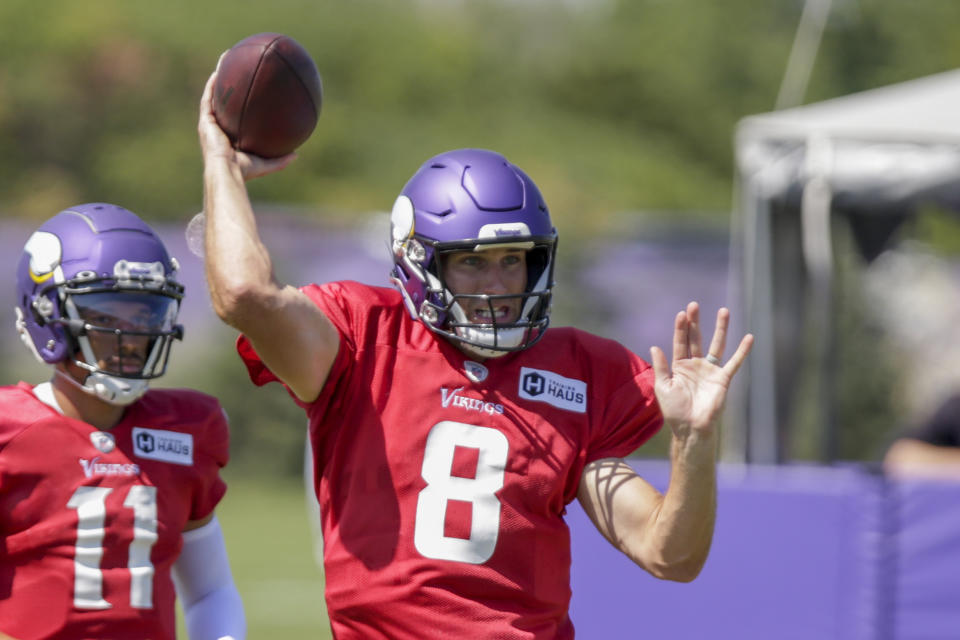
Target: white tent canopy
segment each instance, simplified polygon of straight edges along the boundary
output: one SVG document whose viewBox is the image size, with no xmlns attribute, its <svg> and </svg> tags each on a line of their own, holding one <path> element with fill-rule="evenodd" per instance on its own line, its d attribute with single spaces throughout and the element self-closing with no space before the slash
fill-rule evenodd
<svg viewBox="0 0 960 640">
<path fill-rule="evenodd" d="M 960 142 L 960 118 L 957 114 L 957 107 L 960 103 L 960 70 L 956 70 L 795 108 L 746 117 L 739 123 L 737 131 L 738 143 L 767 139 L 802 140 L 813 134 L 839 139 L 884 142 L 923 142 L 936 144 Z"/>
<path fill-rule="evenodd" d="M 743 392 L 730 399 L 731 427 L 725 436 L 724 455 L 727 460 L 766 463 L 782 462 L 785 456 L 783 427 L 784 405 L 789 403 L 800 353 L 798 343 L 804 322 L 812 322 L 819 342 L 813 356 L 819 369 L 819 420 L 823 429 L 824 457 L 830 458 L 833 434 L 832 291 L 833 258 L 831 223 L 839 213 L 850 217 L 858 242 L 869 259 L 878 253 L 898 223 L 929 201 L 960 211 L 960 71 L 952 71 L 818 103 L 744 118 L 736 130 L 737 203 L 733 233 L 732 267 L 742 294 L 742 313 L 747 330 L 756 334 L 756 346 L 748 361 Z"/>
</svg>

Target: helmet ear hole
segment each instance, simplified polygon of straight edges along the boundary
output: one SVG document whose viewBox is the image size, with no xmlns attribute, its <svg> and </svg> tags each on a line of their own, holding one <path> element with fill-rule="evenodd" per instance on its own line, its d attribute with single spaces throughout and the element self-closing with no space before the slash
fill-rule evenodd
<svg viewBox="0 0 960 640">
<path fill-rule="evenodd" d="M 53 310 L 53 304 L 50 299 L 41 293 L 31 304 L 27 304 L 27 299 L 24 297 L 24 307 L 30 309 L 34 321 L 41 327 L 46 326 L 50 315 Z"/>
</svg>

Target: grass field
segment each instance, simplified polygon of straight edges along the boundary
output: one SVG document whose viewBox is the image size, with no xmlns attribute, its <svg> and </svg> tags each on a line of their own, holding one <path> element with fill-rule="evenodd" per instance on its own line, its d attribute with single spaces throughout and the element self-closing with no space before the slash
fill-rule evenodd
<svg viewBox="0 0 960 640">
<path fill-rule="evenodd" d="M 249 638 L 271 638 L 323 640 L 331 638 L 323 595 L 323 574 L 314 561 L 310 529 L 305 507 L 303 486 L 294 480 L 268 481 L 238 477 L 229 471 L 224 474 L 230 489 L 216 511 L 223 528 L 235 581 L 244 601 Z M 188 636 L 180 616 L 178 637 L 186 640 Z"/>
</svg>

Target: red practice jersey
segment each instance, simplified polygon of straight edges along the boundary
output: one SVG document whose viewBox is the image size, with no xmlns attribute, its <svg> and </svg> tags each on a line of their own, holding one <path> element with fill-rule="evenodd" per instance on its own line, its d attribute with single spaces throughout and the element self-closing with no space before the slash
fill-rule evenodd
<svg viewBox="0 0 960 640">
<path fill-rule="evenodd" d="M 224 415 L 216 399 L 190 390 L 151 390 L 127 409 L 121 422 L 107 432 L 65 416 L 36 398 L 30 385 L 24 383 L 0 389 L 0 631 L 22 640 L 45 638 L 86 639 L 172 640 L 176 635 L 175 596 L 170 570 L 181 549 L 185 523 L 208 516 L 227 490 L 218 473 L 228 458 L 228 432 Z"/>
<path fill-rule="evenodd" d="M 341 332 L 340 349 L 319 398 L 306 406 L 314 452 L 316 492 L 321 506 L 327 603 L 333 632 L 339 640 L 454 638 L 542 639 L 571 638 L 574 632 L 568 613 L 570 594 L 570 538 L 563 517 L 566 505 L 575 499 L 584 466 L 593 460 L 629 455 L 659 429 L 663 422 L 653 391 L 653 372 L 649 365 L 618 343 L 570 328 L 553 328 L 532 348 L 479 362 L 410 317 L 397 291 L 347 281 L 303 288 Z M 256 384 L 275 380 L 243 336 L 237 345 Z"/>
</svg>

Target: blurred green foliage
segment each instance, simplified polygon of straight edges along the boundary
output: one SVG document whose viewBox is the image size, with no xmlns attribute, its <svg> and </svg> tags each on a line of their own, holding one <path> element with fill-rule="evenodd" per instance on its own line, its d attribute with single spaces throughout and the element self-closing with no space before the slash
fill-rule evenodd
<svg viewBox="0 0 960 640">
<path fill-rule="evenodd" d="M 0 7 L 0 176 L 0 213 L 42 219 L 69 203 L 94 200 L 117 201 L 151 219 L 174 218 L 200 209 L 200 160 L 195 137 L 196 105 L 204 83 L 221 52 L 248 34 L 274 30 L 292 35 L 314 55 L 325 81 L 325 104 L 316 135 L 302 148 L 298 168 L 250 185 L 255 199 L 312 204 L 330 211 L 354 213 L 387 208 L 414 167 L 435 153 L 462 145 L 499 149 L 535 175 L 560 221 L 593 232 L 611 212 L 640 209 L 727 209 L 731 194 L 731 132 L 740 116 L 772 109 L 802 6 L 800 0 L 732 0 L 722 3 L 653 0 L 531 1 L 357 0 L 349 3 L 277 0 L 268 4 L 232 0 L 184 1 L 103 0 L 97 3 L 6 1 Z M 960 61 L 960 4 L 944 0 L 911 3 L 860 0 L 836 2 L 806 98 L 815 100 L 948 69 Z"/>
</svg>

